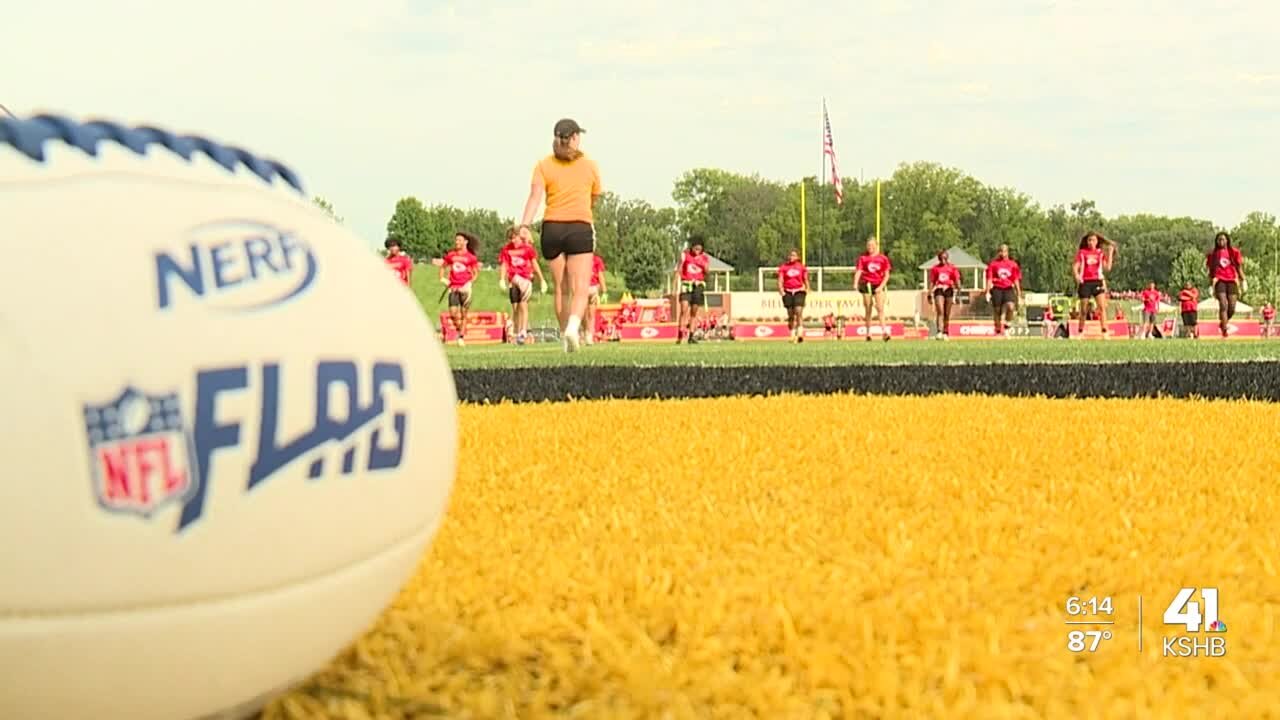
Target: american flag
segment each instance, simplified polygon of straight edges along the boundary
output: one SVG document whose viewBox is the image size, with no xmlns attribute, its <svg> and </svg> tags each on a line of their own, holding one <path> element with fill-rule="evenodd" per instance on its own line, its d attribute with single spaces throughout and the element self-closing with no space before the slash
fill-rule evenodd
<svg viewBox="0 0 1280 720">
<path fill-rule="evenodd" d="M 842 206 L 843 196 L 842 180 L 839 171 L 833 143 L 831 128 L 824 99 L 823 106 L 824 136 L 823 141 L 823 154 L 830 157 L 830 178 L 833 186 L 837 204 Z"/>
</svg>

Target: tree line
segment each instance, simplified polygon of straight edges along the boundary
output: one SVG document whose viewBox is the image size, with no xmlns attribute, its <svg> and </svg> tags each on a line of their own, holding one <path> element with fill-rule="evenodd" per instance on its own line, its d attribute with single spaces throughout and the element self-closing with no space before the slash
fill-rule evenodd
<svg viewBox="0 0 1280 720">
<path fill-rule="evenodd" d="M 990 186 L 960 170 L 930 162 L 903 163 L 882 184 L 881 246 L 897 267 L 890 284 L 894 289 L 918 288 L 921 274 L 915 269 L 941 249 L 957 246 L 982 259 L 992 258 L 999 244 L 1007 244 L 1024 270 L 1024 286 L 1035 291 L 1068 292 L 1075 286 L 1071 264 L 1079 238 L 1091 229 L 1118 243 L 1116 262 L 1108 281 L 1114 290 L 1138 290 L 1150 282 L 1167 291 L 1175 291 L 1188 279 L 1203 290 L 1208 289 L 1204 260 L 1217 230 L 1226 230 L 1244 254 L 1249 286 L 1245 301 L 1275 300 L 1280 229 L 1275 215 L 1253 211 L 1232 228 L 1219 228 L 1207 219 L 1143 214 L 1105 217 L 1092 199 L 1044 207 L 1016 189 Z M 710 168 L 685 171 L 674 183 L 671 207 L 656 207 L 647 202 L 606 193 L 595 208 L 598 251 L 634 292 L 659 288 L 685 237 L 702 235 L 707 252 L 735 267 L 735 289 L 755 289 L 757 267 L 778 265 L 790 248 L 800 246 L 800 182 L 782 182 Z M 875 231 L 875 181 L 843 180 L 843 204 L 836 204 L 832 188 L 808 176 L 805 185 L 808 264 L 851 266 Z M 397 202 L 386 229 L 415 258 L 437 257 L 450 248 L 454 232 L 464 230 L 482 238 L 481 260 L 492 264 L 513 220 L 488 209 L 462 209 L 406 196 Z"/>
</svg>

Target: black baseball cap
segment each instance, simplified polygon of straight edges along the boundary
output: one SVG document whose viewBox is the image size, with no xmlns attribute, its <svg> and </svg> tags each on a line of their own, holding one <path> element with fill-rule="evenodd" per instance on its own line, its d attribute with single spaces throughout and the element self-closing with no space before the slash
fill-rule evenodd
<svg viewBox="0 0 1280 720">
<path fill-rule="evenodd" d="M 578 133 L 586 132 L 584 128 L 580 127 L 576 121 L 568 118 L 564 118 L 555 123 L 554 130 L 554 134 L 558 137 L 566 138 Z"/>
</svg>

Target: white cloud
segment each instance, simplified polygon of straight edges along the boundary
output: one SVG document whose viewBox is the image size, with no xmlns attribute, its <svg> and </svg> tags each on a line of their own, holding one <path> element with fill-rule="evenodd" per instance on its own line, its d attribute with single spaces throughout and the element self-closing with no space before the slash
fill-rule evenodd
<svg viewBox="0 0 1280 720">
<path fill-rule="evenodd" d="M 377 0 L 321 4 L 290 0 L 226 0 L 216 5 L 190 0 L 66 0 L 60 3 L 19 3 L 0 26 L 0 68 L 21 68 L 0 78 L 0 100 L 18 113 L 47 109 L 157 123 L 217 137 L 284 160 L 298 170 L 311 189 L 329 197 L 357 231 L 377 242 L 396 198 L 404 195 L 515 214 L 522 204 L 532 162 L 547 149 L 551 123 L 567 114 L 589 127 L 586 149 L 599 159 L 609 188 L 665 204 L 676 175 L 691 167 L 711 165 L 785 178 L 818 172 L 820 100 L 827 97 L 841 166 L 847 174 L 887 175 L 902 161 L 936 160 L 961 167 L 990 182 L 1018 187 L 1045 203 L 1067 202 L 1087 193 L 1110 211 L 1191 212 L 1229 225 L 1250 209 L 1277 210 L 1268 190 L 1280 153 L 1263 115 L 1280 109 L 1280 60 L 1268 31 L 1280 21 L 1280 6 L 1261 0 L 1163 4 L 1159 13 L 1140 0 L 904 2 L 778 4 L 756 0 L 622 2 Z M 1237 181 L 1224 190 L 1213 179 L 1226 164 Z"/>
</svg>

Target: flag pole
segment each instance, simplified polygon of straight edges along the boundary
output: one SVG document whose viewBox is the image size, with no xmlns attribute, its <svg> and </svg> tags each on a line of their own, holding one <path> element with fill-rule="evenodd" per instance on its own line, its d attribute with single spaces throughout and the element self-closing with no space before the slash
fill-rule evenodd
<svg viewBox="0 0 1280 720">
<path fill-rule="evenodd" d="M 825 183 L 826 171 L 825 128 L 826 110 L 825 95 L 822 99 L 822 112 L 820 116 L 820 133 L 821 171 L 817 179 L 816 189 L 819 193 L 816 197 L 815 203 L 819 213 L 818 219 L 820 229 L 823 225 L 824 211 L 821 199 L 823 193 L 821 189 Z M 820 233 L 819 238 L 819 266 L 825 266 L 825 244 Z M 822 288 L 822 274 L 820 270 L 819 277 L 819 292 Z"/>
<path fill-rule="evenodd" d="M 807 264 L 806 247 L 807 232 L 806 223 L 805 181 L 801 177 L 800 186 L 800 230 L 801 234 L 800 247 L 801 260 L 802 264 Z"/>
</svg>

